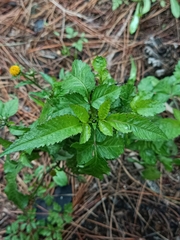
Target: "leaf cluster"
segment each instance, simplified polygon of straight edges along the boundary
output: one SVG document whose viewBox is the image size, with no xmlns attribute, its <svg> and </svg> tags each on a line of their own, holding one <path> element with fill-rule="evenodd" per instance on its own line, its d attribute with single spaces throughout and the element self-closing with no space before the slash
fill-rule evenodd
<svg viewBox="0 0 180 240">
<path fill-rule="evenodd" d="M 48 216 L 47 219 L 45 219 L 37 220 L 37 217 L 35 209 L 29 209 L 26 213 L 19 215 L 18 216 L 16 220 L 11 225 L 7 227 L 5 240 L 12 240 L 10 239 L 17 240 L 17 239 L 24 240 L 28 239 L 31 240 L 31 239 L 38 240 L 45 237 L 45 239 L 50 240 L 62 239 L 62 232 L 65 224 L 70 223 L 72 220 L 71 213 L 72 215 L 72 204 L 67 204 L 64 206 L 63 213 L 60 206 L 56 203 L 52 203 L 50 194 L 45 197 L 45 201 L 52 204 L 52 210 L 48 212 Z"/>
</svg>

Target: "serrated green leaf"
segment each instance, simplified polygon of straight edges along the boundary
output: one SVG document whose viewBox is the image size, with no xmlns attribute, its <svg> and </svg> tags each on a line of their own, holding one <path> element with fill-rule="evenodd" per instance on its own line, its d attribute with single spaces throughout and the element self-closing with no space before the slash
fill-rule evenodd
<svg viewBox="0 0 180 240">
<path fill-rule="evenodd" d="M 105 135 L 109 136 L 113 136 L 113 128 L 107 121 L 103 120 L 99 120 L 98 125 L 100 131 Z"/>
<path fill-rule="evenodd" d="M 142 176 L 146 179 L 151 180 L 155 180 L 160 178 L 161 174 L 155 167 L 148 167 L 150 168 L 146 168 L 146 169 L 142 171 Z"/>
<path fill-rule="evenodd" d="M 68 94 L 63 97 L 66 99 L 67 103 L 72 104 L 79 105 L 83 107 L 88 111 L 89 111 L 90 107 L 88 102 L 86 101 L 85 100 L 80 94 L 76 93 L 71 93 L 73 94 Z"/>
<path fill-rule="evenodd" d="M 95 137 L 97 142 L 102 142 L 106 139 L 106 135 L 105 135 L 97 128 L 96 127 L 95 133 Z"/>
<path fill-rule="evenodd" d="M 66 173 L 64 171 L 60 171 L 56 170 L 56 176 L 53 177 L 54 182 L 59 186 L 61 186 L 62 187 L 67 185 L 68 183 L 68 179 Z"/>
<path fill-rule="evenodd" d="M 9 117 L 14 115 L 18 110 L 18 103 L 19 105 L 18 100 L 18 98 L 15 98 L 9 101 L 4 103 L 4 106 L 1 113 L 0 114 L 2 117 L 9 118 Z"/>
<path fill-rule="evenodd" d="M 49 76 L 49 75 L 42 72 L 40 72 L 40 74 L 44 80 L 50 84 L 52 86 L 53 86 L 55 82 L 55 78 L 51 76 Z"/>
<path fill-rule="evenodd" d="M 63 81 L 62 82 L 62 89 L 66 90 L 68 92 L 73 93 L 78 93 L 82 95 L 84 97 L 88 98 L 89 94 L 95 87 L 95 82 L 94 75 L 88 65 L 79 60 L 75 60 L 73 63 L 72 68 L 72 72 L 71 72 L 66 75 L 65 76 Z"/>
<path fill-rule="evenodd" d="M 107 161 L 97 156 L 95 156 L 87 163 L 83 165 L 78 165 L 79 169 L 78 172 L 84 174 L 88 174 L 101 179 L 103 178 L 103 174 L 108 174 L 110 170 L 107 164 Z"/>
<path fill-rule="evenodd" d="M 83 144 L 87 142 L 91 136 L 91 128 L 89 124 L 83 124 L 82 127 L 82 131 L 80 137 L 80 144 Z"/>
<path fill-rule="evenodd" d="M 71 104 L 70 106 L 72 109 L 74 113 L 78 118 L 81 122 L 86 123 L 87 123 L 89 119 L 89 115 L 86 109 L 83 107 L 79 105 L 77 105 Z"/>
<path fill-rule="evenodd" d="M 110 104 L 111 106 L 110 100 L 107 100 L 103 102 L 100 106 L 98 111 L 98 115 L 100 120 L 104 120 L 107 116 L 110 110 Z"/>
<path fill-rule="evenodd" d="M 5 155 L 13 152 L 20 151 L 28 149 L 32 149 L 47 145 L 47 146 L 61 141 L 67 138 L 77 134 L 81 132 L 82 131 L 82 127 L 79 121 L 76 117 L 69 115 L 63 115 L 65 116 L 60 116 L 52 119 L 41 125 L 39 125 L 31 129 L 28 133 L 24 134 L 21 138 L 17 140 L 7 149 L 3 152 L 0 156 L 4 156 Z"/>
<path fill-rule="evenodd" d="M 128 83 L 121 86 L 120 89 L 120 100 L 119 105 L 121 106 L 117 109 L 121 112 L 132 112 L 132 110 L 130 106 L 130 103 L 135 95 L 136 95 L 136 90 L 134 85 L 129 82 Z"/>
<path fill-rule="evenodd" d="M 165 104 L 157 101 L 154 101 L 150 99 L 143 99 L 143 97 L 137 95 L 130 104 L 134 112 L 135 112 L 143 116 L 153 116 L 164 111 L 165 109 Z"/>
<path fill-rule="evenodd" d="M 172 88 L 172 95 L 175 96 L 180 96 L 180 86 L 178 83 L 176 86 L 175 84 Z"/>
<path fill-rule="evenodd" d="M 142 92 L 150 93 L 159 82 L 159 80 L 153 76 L 149 76 L 147 77 L 142 79 L 138 85 L 138 90 Z"/>
<path fill-rule="evenodd" d="M 154 153 L 153 149 L 149 148 L 150 149 L 144 148 L 143 150 L 143 146 L 138 150 L 141 152 L 139 152 L 143 165 L 153 165 L 153 167 L 156 163 L 157 161 L 157 156 L 155 152 Z"/>
<path fill-rule="evenodd" d="M 165 119 L 161 119 L 158 121 L 159 127 L 164 133 L 166 135 L 167 139 L 173 139 L 178 136 L 180 135 L 180 122 L 174 119 L 167 118 Z"/>
<path fill-rule="evenodd" d="M 77 155 L 75 156 L 77 156 L 76 160 L 77 158 L 77 163 L 80 164 L 85 164 L 91 160 L 93 158 L 94 154 L 94 145 L 93 141 L 89 141 L 84 144 L 76 143 L 72 144 L 71 148 L 72 147 L 75 148 L 77 151 Z"/>
<path fill-rule="evenodd" d="M 113 114 L 107 117 L 107 119 L 106 119 L 112 127 L 113 127 L 117 130 L 124 133 L 133 132 L 134 135 L 140 139 L 154 141 L 162 139 L 166 139 L 166 135 L 161 130 L 155 123 L 151 122 L 151 120 L 141 116 L 135 114 L 129 113 L 123 113 L 121 114 Z"/>
<path fill-rule="evenodd" d="M 96 87 L 92 95 L 92 106 L 97 109 L 99 109 L 100 106 L 104 101 L 109 100 L 110 102 L 111 103 L 115 101 L 119 96 L 120 92 L 120 88 L 118 86 L 112 85 L 111 85 L 104 84 L 97 87 Z"/>
<path fill-rule="evenodd" d="M 97 150 L 98 154 L 101 158 L 110 159 L 114 159 L 118 157 L 118 156 L 124 152 L 124 143 L 122 138 L 118 136 L 114 137 L 109 137 L 103 142 L 97 144 Z"/>
</svg>

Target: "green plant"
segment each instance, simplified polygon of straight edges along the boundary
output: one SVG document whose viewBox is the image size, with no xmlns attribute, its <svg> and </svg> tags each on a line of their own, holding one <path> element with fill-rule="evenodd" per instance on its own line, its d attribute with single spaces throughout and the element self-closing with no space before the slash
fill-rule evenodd
<svg viewBox="0 0 180 240">
<path fill-rule="evenodd" d="M 30 239 L 38 240 L 42 238 L 43 236 L 47 240 L 53 240 L 51 239 L 58 240 L 56 239 L 61 240 L 62 239 L 62 235 L 63 227 L 64 225 L 71 222 L 72 218 L 70 214 L 72 213 L 72 204 L 67 204 L 64 206 L 63 213 L 60 214 L 61 210 L 62 210 L 60 206 L 56 203 L 53 203 L 51 196 L 46 196 L 45 201 L 49 203 L 47 204 L 52 204 L 52 209 L 48 212 L 48 216 L 47 219 L 43 219 L 43 218 L 37 221 L 36 217 L 36 213 L 35 209 L 29 209 L 26 213 L 19 215 L 18 215 L 17 219 L 9 226 L 7 228 L 5 240 L 20 240 L 18 239 L 25 240 L 32 240 Z"/>
<path fill-rule="evenodd" d="M 156 2 L 156 0 L 132 0 L 132 2 L 137 2 L 136 9 L 134 13 L 133 17 L 130 24 L 130 28 L 129 30 L 131 34 L 134 34 L 138 28 L 141 17 L 149 12 L 151 8 L 152 3 Z M 171 11 L 173 15 L 175 18 L 179 18 L 180 16 L 180 5 L 178 2 L 178 0 L 170 0 L 170 5 Z M 124 4 L 129 4 L 129 1 L 125 0 L 112 0 L 112 10 L 116 10 L 121 4 L 126 3 Z M 164 0 L 160 0 L 159 2 L 162 8 L 166 6 L 166 1 Z"/>
<path fill-rule="evenodd" d="M 68 183 L 66 174 L 70 171 L 75 175 L 88 174 L 102 179 L 104 174 L 108 174 L 110 170 L 108 166 L 108 160 L 116 159 L 120 155 L 124 153 L 124 149 L 128 148 L 133 150 L 139 152 L 140 158 L 139 162 L 143 167 L 142 176 L 148 179 L 157 179 L 161 173 L 158 168 L 158 162 L 162 163 L 167 171 L 172 170 L 174 164 L 180 165 L 180 160 L 175 158 L 177 150 L 174 140 L 180 133 L 180 111 L 174 108 L 174 114 L 175 118 L 164 118 L 159 114 L 165 111 L 166 102 L 171 98 L 173 107 L 177 105 L 176 96 L 180 96 L 180 61 L 176 67 L 173 76 L 167 77 L 160 81 L 154 77 L 150 76 L 141 80 L 138 86 L 135 85 L 137 67 L 131 58 L 131 70 L 129 80 L 124 85 L 119 85 L 111 76 L 107 69 L 107 64 L 105 59 L 98 56 L 92 62 L 93 70 L 85 63 L 79 60 L 74 61 L 72 67 L 72 71 L 65 73 L 62 69 L 59 74 L 61 81 L 44 73 L 40 73 L 44 80 L 49 83 L 49 87 L 44 89 L 39 85 L 34 71 L 25 74 L 22 69 L 16 77 L 20 79 L 21 75 L 27 79 L 23 84 L 35 84 L 40 87 L 40 91 L 30 95 L 33 100 L 43 108 L 38 119 L 34 123 L 27 127 L 22 125 L 16 126 L 9 118 L 17 112 L 18 108 L 18 99 L 16 98 L 6 103 L 0 102 L 0 111 L 1 127 L 7 126 L 12 134 L 16 137 L 16 141 L 12 142 L 0 138 L 0 142 L 6 150 L 0 156 L 1 157 L 7 155 L 4 168 L 6 175 L 7 185 L 5 191 L 9 199 L 15 203 L 20 209 L 24 210 L 30 207 L 35 199 L 40 196 L 46 197 L 48 189 L 58 185 L 63 186 Z M 32 160 L 39 159 L 39 152 L 43 152 L 48 154 L 51 160 L 49 167 L 41 166 L 34 171 L 34 175 L 24 174 L 24 180 L 29 186 L 29 194 L 24 194 L 19 191 L 16 181 L 17 175 L 25 168 L 32 168 Z M 52 176 L 52 183 L 48 186 L 44 186 L 44 179 L 47 175 Z M 10 154 L 15 152 L 20 152 L 19 158 L 15 160 L 10 159 Z M 69 170 L 59 167 L 61 161 L 64 161 Z M 138 161 L 133 159 L 128 159 L 131 161 Z M 32 181 L 36 178 L 35 182 Z"/>
<path fill-rule="evenodd" d="M 80 37 L 77 41 L 72 44 L 72 48 L 73 47 L 77 50 L 81 52 L 83 49 L 83 43 L 87 43 L 88 41 L 85 37 L 85 33 L 81 33 L 80 36 Z M 79 33 L 76 31 L 71 27 L 66 27 L 66 36 L 68 39 L 72 39 L 78 36 Z"/>
</svg>

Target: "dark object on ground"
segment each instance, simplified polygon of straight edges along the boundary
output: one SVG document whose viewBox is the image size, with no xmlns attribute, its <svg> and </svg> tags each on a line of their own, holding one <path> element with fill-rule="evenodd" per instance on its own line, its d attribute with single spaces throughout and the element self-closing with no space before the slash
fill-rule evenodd
<svg viewBox="0 0 180 240">
<path fill-rule="evenodd" d="M 61 187 L 59 186 L 55 188 L 53 196 L 54 196 L 54 202 L 55 202 L 61 206 L 63 212 L 63 209 L 64 205 L 69 203 L 72 202 L 72 186 L 70 185 L 66 185 L 68 186 Z M 37 199 L 35 203 L 36 211 L 36 219 L 38 220 L 47 219 L 48 215 L 48 211 L 51 210 L 52 210 L 52 206 L 48 206 L 45 202 L 44 199 Z"/>
<path fill-rule="evenodd" d="M 175 65 L 177 64 L 178 60 L 177 46 L 171 45 L 167 45 L 163 44 L 160 38 L 155 38 L 151 36 L 145 43 L 144 54 L 145 54 L 146 64 L 149 69 L 149 67 L 152 69 L 148 70 L 148 74 L 146 75 L 154 75 L 159 78 L 167 76 L 172 74 L 174 70 Z"/>
<path fill-rule="evenodd" d="M 37 33 L 42 31 L 44 27 L 44 20 L 42 19 L 37 20 L 34 24 L 34 32 Z"/>
</svg>

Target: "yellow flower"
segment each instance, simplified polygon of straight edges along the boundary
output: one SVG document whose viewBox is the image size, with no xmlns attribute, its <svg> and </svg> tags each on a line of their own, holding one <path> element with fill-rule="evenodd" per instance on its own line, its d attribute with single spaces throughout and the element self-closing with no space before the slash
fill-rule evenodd
<svg viewBox="0 0 180 240">
<path fill-rule="evenodd" d="M 10 67 L 9 71 L 12 76 L 18 76 L 20 74 L 21 70 L 19 66 L 18 65 L 14 65 Z"/>
</svg>

